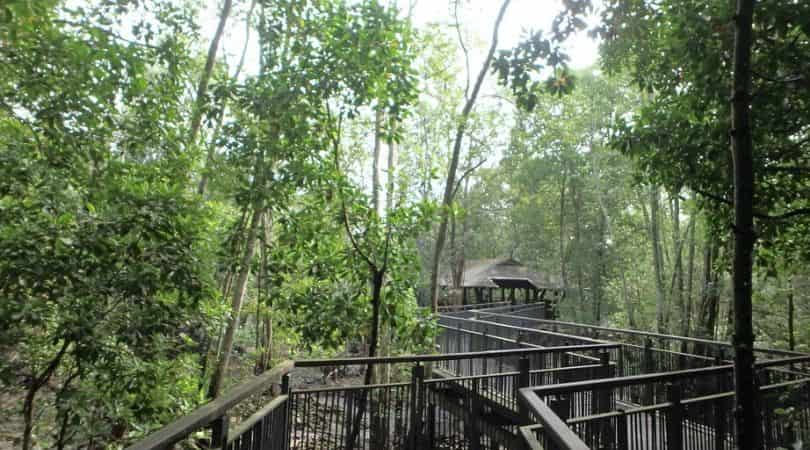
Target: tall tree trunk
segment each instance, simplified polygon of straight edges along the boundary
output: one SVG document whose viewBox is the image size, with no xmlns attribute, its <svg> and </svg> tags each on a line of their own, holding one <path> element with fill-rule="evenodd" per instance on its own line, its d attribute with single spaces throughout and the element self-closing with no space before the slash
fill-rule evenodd
<svg viewBox="0 0 810 450">
<path fill-rule="evenodd" d="M 203 196 L 207 188 L 211 173 L 211 167 L 213 163 L 216 150 L 216 142 L 223 123 L 227 101 L 223 100 L 223 104 L 218 114 L 214 130 L 208 146 L 206 158 L 197 190 L 198 195 Z M 245 40 L 238 64 L 232 77 L 237 80 L 243 69 L 249 42 L 251 21 L 252 15 L 258 0 L 252 0 L 245 20 Z M 197 130 L 194 134 L 194 139 L 196 139 Z M 196 126 L 199 130 L 199 121 Z"/>
<path fill-rule="evenodd" d="M 213 38 L 210 44 L 203 72 L 198 83 L 192 114 L 191 122 L 188 140 L 188 145 L 193 145 L 199 132 L 201 125 L 204 106 L 208 86 L 212 73 L 221 38 L 222 38 L 226 24 L 232 8 L 232 0 L 224 0 L 220 14 L 220 18 Z"/>
<path fill-rule="evenodd" d="M 379 330 L 381 299 L 381 295 L 385 274 L 385 270 L 380 270 L 375 267 L 370 267 L 372 274 L 372 314 L 371 333 L 368 353 L 368 357 L 372 358 L 376 356 L 379 338 Z M 357 411 L 352 422 L 349 441 L 346 450 L 353 450 L 357 444 L 357 441 L 361 427 L 362 418 L 365 413 L 369 390 L 362 390 Z M 371 384 L 374 377 L 375 364 L 369 363 L 366 368 L 366 372 L 364 378 L 364 384 L 367 385 Z"/>
<path fill-rule="evenodd" d="M 681 324 L 681 336 L 690 336 L 693 303 L 693 285 L 694 269 L 695 247 L 695 218 L 692 216 L 688 236 L 689 243 L 688 258 L 687 278 L 686 297 L 686 306 Z"/>
<path fill-rule="evenodd" d="M 678 328 L 673 325 L 673 329 L 681 330 L 685 311 L 685 307 L 683 294 L 684 288 L 683 259 L 683 246 L 684 240 L 680 230 L 680 206 L 679 193 L 676 192 L 672 199 L 672 216 L 673 236 L 674 258 L 671 288 L 671 300 L 666 311 L 670 311 L 673 302 L 678 310 Z M 668 313 L 668 318 L 667 323 L 672 323 L 671 317 Z M 691 227 L 691 218 L 688 227 Z"/>
<path fill-rule="evenodd" d="M 375 115 L 374 141 L 372 167 L 372 207 L 378 216 L 382 216 L 382 210 L 380 192 L 381 188 L 380 165 L 379 166 L 380 161 L 382 141 L 382 128 L 383 114 L 382 109 L 378 108 Z"/>
<path fill-rule="evenodd" d="M 598 240 L 596 248 L 596 254 L 593 262 L 592 285 L 593 294 L 592 295 L 593 301 L 594 323 L 599 325 L 601 321 L 601 312 L 603 292 L 602 279 L 602 275 L 604 272 L 604 262 L 605 240 L 606 224 L 607 218 L 605 214 L 601 214 L 598 223 Z"/>
<path fill-rule="evenodd" d="M 560 188 L 559 226 L 559 247 L 560 267 L 561 283 L 563 291 L 563 295 L 565 295 L 567 288 L 566 256 L 565 233 L 565 213 L 566 199 L 567 177 L 567 165 L 563 163 L 562 178 Z"/>
<path fill-rule="evenodd" d="M 209 398 L 216 398 L 220 393 L 223 381 L 229 365 L 234 339 L 239 323 L 241 309 L 250 274 L 251 265 L 255 252 L 259 225 L 263 210 L 257 207 L 253 212 L 250 223 L 236 283 L 232 291 L 231 317 L 229 319 L 221 347 L 221 353 L 214 373 L 209 391 Z"/>
<path fill-rule="evenodd" d="M 479 73 L 471 94 L 464 106 L 458 123 L 446 181 L 442 204 L 440 223 L 437 235 L 431 269 L 430 294 L 433 314 L 438 311 L 438 275 L 440 259 L 445 241 L 449 215 L 455 189 L 457 171 L 461 149 L 462 140 L 467 129 L 469 117 L 476 100 L 482 84 L 492 62 L 497 46 L 499 28 L 511 0 L 504 0 L 501 6 L 494 25 L 492 41 L 487 55 Z"/>
<path fill-rule="evenodd" d="M 719 247 L 710 237 L 704 250 L 704 283 L 701 296 L 700 312 L 698 316 L 698 322 L 696 329 L 699 337 L 710 339 L 715 339 L 715 331 L 719 309 L 719 280 L 719 271 L 715 270 L 714 266 L 714 262 L 717 256 Z"/>
<path fill-rule="evenodd" d="M 585 311 L 585 297 L 583 281 L 583 264 L 581 226 L 581 215 L 582 203 L 581 194 L 575 182 L 574 178 L 571 179 L 571 192 L 574 209 L 574 250 L 576 255 L 575 266 L 575 273 L 577 285 L 579 308 L 580 314 Z"/>
<path fill-rule="evenodd" d="M 761 425 L 757 399 L 758 393 L 755 379 L 754 334 L 752 320 L 752 269 L 755 238 L 753 223 L 754 180 L 752 131 L 750 120 L 750 113 L 752 28 L 754 0 L 737 0 L 737 10 L 734 20 L 735 24 L 732 103 L 731 145 L 734 173 L 734 249 L 733 266 L 735 377 L 737 443 L 740 449 L 762 449 Z"/>
<path fill-rule="evenodd" d="M 263 216 L 261 222 L 262 237 L 258 240 L 261 244 L 260 253 L 260 267 L 257 276 L 257 285 L 259 286 L 257 299 L 256 322 L 256 329 L 257 333 L 256 342 L 256 349 L 258 353 L 257 362 L 257 374 L 262 373 L 269 368 L 271 362 L 272 348 L 272 313 L 268 311 L 272 304 L 272 298 L 269 294 L 268 278 L 268 251 L 270 243 L 270 235 L 272 224 L 272 216 L 269 210 Z"/>
<path fill-rule="evenodd" d="M 396 207 L 395 202 L 396 178 L 397 151 L 395 141 L 391 140 L 388 144 L 387 173 L 386 205 L 387 210 L 390 211 Z"/>
<path fill-rule="evenodd" d="M 666 333 L 666 327 L 664 311 L 666 300 L 666 296 L 663 283 L 663 275 L 659 223 L 659 208 L 658 187 L 653 185 L 650 190 L 650 237 L 653 254 L 653 260 L 654 274 L 656 289 L 656 327 L 658 333 Z"/>
<path fill-rule="evenodd" d="M 26 392 L 23 404 L 23 420 L 24 424 L 23 429 L 22 450 L 30 450 L 32 446 L 35 403 L 36 396 L 39 390 L 48 382 L 59 366 L 70 345 L 70 341 L 63 340 L 60 349 L 44 369 L 41 374 L 37 375 L 31 380 Z"/>
<path fill-rule="evenodd" d="M 788 293 L 787 297 L 788 305 L 787 304 L 788 312 L 788 338 L 789 350 L 794 351 L 795 349 L 795 339 L 794 324 L 795 318 L 794 295 L 794 287 L 793 276 L 791 276 L 788 281 Z"/>
</svg>

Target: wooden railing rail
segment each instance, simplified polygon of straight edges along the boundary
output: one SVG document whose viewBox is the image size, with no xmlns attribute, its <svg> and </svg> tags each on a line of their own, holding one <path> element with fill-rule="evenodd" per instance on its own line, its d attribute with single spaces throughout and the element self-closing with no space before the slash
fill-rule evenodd
<svg viewBox="0 0 810 450">
<path fill-rule="evenodd" d="M 681 399 L 676 385 L 671 385 L 668 401 L 650 405 L 606 412 L 564 420 L 567 427 L 591 448 L 629 448 L 632 443 L 634 448 L 651 449 L 663 448 L 680 450 L 686 447 L 698 449 L 722 449 L 731 443 L 731 422 L 725 414 L 731 406 L 734 396 L 733 390 L 689 399 Z M 798 390 L 810 387 L 810 377 L 792 381 L 763 386 L 759 389 L 763 399 L 771 399 L 798 394 Z M 805 415 L 809 407 L 801 396 L 792 402 L 803 412 L 791 421 L 794 435 L 810 433 L 810 416 Z M 780 413 L 771 410 L 766 401 L 762 406 L 763 427 L 772 442 L 783 436 L 783 431 L 773 424 Z M 541 423 L 522 427 L 521 432 L 531 450 L 544 448 L 537 435 L 547 430 Z M 655 431 L 649 428 L 654 420 L 669 428 L 667 432 L 659 436 L 664 440 L 662 448 L 649 435 Z M 558 446 L 557 450 L 567 449 L 565 442 L 553 442 Z M 551 414 L 546 410 L 540 408 L 539 414 Z M 627 436 L 628 427 L 634 431 L 633 435 Z M 798 421 L 799 430 L 795 429 Z"/>
<path fill-rule="evenodd" d="M 524 404 L 539 422 L 542 425 L 544 434 L 555 444 L 555 448 L 559 450 L 588 450 L 589 448 L 581 438 L 573 432 L 561 418 L 530 388 L 521 388 L 519 391 L 519 401 Z"/>
<path fill-rule="evenodd" d="M 540 395 L 552 395 L 570 392 L 578 390 L 612 389 L 639 384 L 674 382 L 686 378 L 693 378 L 724 373 L 733 371 L 733 364 L 724 365 L 650 374 L 646 374 L 576 382 L 529 388 Z M 786 358 L 778 360 L 770 360 L 756 363 L 755 368 L 760 369 L 810 362 L 810 355 L 800 357 Z"/>
<path fill-rule="evenodd" d="M 293 361 L 284 361 L 266 372 L 251 379 L 235 387 L 224 395 L 198 408 L 189 414 L 176 420 L 131 446 L 126 450 L 149 450 L 166 449 L 198 430 L 211 425 L 218 421 L 223 422 L 224 429 L 218 437 L 222 443 L 227 443 L 228 438 L 227 427 L 227 413 L 234 406 L 251 396 L 264 391 L 273 383 L 279 383 L 282 377 L 288 373 L 293 367 Z"/>
<path fill-rule="evenodd" d="M 500 302 L 492 302 L 475 304 L 459 305 L 446 305 L 438 307 L 438 312 L 443 313 L 460 311 L 481 310 L 488 310 L 493 308 L 497 308 L 505 306 L 509 306 L 512 304 L 509 302 L 502 301 Z"/>
<path fill-rule="evenodd" d="M 666 334 L 662 334 L 638 330 L 605 327 L 596 325 L 581 324 L 570 322 L 536 318 L 524 316 L 518 316 L 520 320 L 560 327 L 567 327 L 584 330 L 596 330 L 614 333 L 618 333 L 652 338 L 719 346 L 731 350 L 733 349 L 732 344 L 728 342 Z M 755 347 L 755 351 L 765 353 L 787 356 L 800 356 L 805 354 L 800 352 L 787 350 L 757 347 Z M 488 315 L 510 317 L 516 317 L 506 314 L 502 314 L 497 312 L 481 311 L 481 317 Z"/>
<path fill-rule="evenodd" d="M 594 350 L 606 350 L 619 348 L 621 344 L 605 343 L 576 345 L 564 346 L 499 350 L 492 350 L 462 353 L 454 353 L 423 355 L 417 355 L 378 357 L 359 357 L 336 359 L 320 359 L 298 360 L 294 362 L 294 367 L 315 367 L 328 366 L 377 364 L 400 363 L 416 363 L 484 358 L 498 358 L 502 357 L 577 351 Z"/>
<path fill-rule="evenodd" d="M 556 337 L 562 339 L 576 340 L 593 343 L 611 343 L 611 341 L 596 339 L 575 335 L 556 332 L 534 328 L 524 327 L 485 320 L 477 318 L 467 319 L 469 318 L 450 317 L 449 320 L 464 323 L 495 327 L 512 330 L 521 333 L 530 333 Z"/>
</svg>

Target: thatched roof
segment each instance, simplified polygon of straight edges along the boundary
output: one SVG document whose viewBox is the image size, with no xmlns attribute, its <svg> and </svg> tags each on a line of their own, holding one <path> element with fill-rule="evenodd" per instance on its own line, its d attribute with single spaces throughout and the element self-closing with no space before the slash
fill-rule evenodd
<svg viewBox="0 0 810 450">
<path fill-rule="evenodd" d="M 462 283 L 462 287 L 491 287 L 496 288 L 500 285 L 516 283 L 531 284 L 538 288 L 559 288 L 559 282 L 549 275 L 531 269 L 511 258 L 500 258 L 498 259 L 486 259 L 465 261 Z M 439 285 L 446 286 L 452 285 L 449 270 L 442 275 Z"/>
</svg>

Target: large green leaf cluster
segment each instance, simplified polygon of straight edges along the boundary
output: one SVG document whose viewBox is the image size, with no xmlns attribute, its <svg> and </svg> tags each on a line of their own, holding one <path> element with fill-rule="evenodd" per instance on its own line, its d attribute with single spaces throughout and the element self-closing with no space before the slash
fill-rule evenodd
<svg viewBox="0 0 810 450">
<path fill-rule="evenodd" d="M 74 447 L 120 439 L 161 422 L 196 403 L 198 351 L 193 332 L 212 324 L 217 310 L 213 303 L 209 241 L 211 213 L 185 190 L 188 158 L 181 155 L 180 122 L 184 121 L 183 88 L 193 64 L 178 31 L 193 35 L 184 10 L 159 2 L 152 11 L 159 20 L 133 21 L 132 39 L 120 37 L 122 22 L 111 18 L 138 13 L 150 3 L 104 2 L 82 5 L 72 10 L 58 2 L 13 2 L 3 6 L 0 28 L 0 235 L 0 387 L 10 391 L 45 384 L 37 393 L 36 416 L 56 426 L 34 429 L 40 444 Z"/>
</svg>

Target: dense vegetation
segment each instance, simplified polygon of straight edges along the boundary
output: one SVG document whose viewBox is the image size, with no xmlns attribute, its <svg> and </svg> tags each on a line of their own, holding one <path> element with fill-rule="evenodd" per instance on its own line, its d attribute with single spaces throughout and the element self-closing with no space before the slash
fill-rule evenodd
<svg viewBox="0 0 810 450">
<path fill-rule="evenodd" d="M 605 1 L 592 35 L 600 40 L 601 61 L 585 69 L 572 69 L 563 42 L 585 30 L 591 2 L 567 0 L 549 29 L 527 35 L 512 49 L 497 43 L 510 0 L 489 6 L 493 28 L 477 30 L 465 21 L 465 2 L 450 1 L 447 21 L 416 25 L 410 10 L 372 0 L 226 0 L 222 2 L 155 0 L 11 0 L 0 7 L 0 437 L 21 448 L 119 447 L 217 395 L 250 374 L 262 372 L 281 358 L 335 355 L 361 341 L 369 355 L 429 352 L 437 329 L 430 313 L 439 301 L 438 272 L 459 268 L 467 260 L 511 256 L 556 278 L 568 294 L 561 306 L 563 319 L 725 340 L 735 333 L 735 302 L 752 296 L 755 344 L 808 351 L 810 228 L 810 3 L 760 2 L 750 26 L 728 1 Z M 745 286 L 745 239 L 754 237 L 753 285 Z M 202 35 L 199 17 L 219 7 L 214 35 Z M 740 152 L 748 135 L 751 177 L 740 178 Z M 751 58 L 748 85 L 738 64 L 747 47 Z M 234 55 L 223 51 L 228 39 L 245 43 Z M 742 181 L 754 187 L 750 201 L 738 196 Z M 747 205 L 754 229 L 738 225 Z M 753 337 L 737 329 L 741 349 Z M 731 127 L 749 114 L 751 128 Z M 367 369 L 365 383 L 381 376 Z"/>
</svg>

